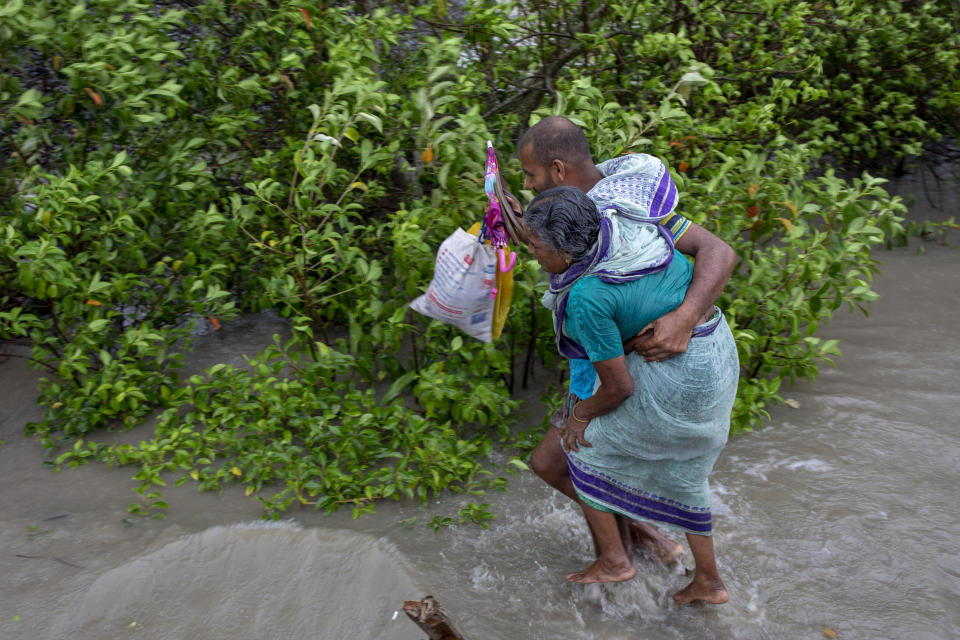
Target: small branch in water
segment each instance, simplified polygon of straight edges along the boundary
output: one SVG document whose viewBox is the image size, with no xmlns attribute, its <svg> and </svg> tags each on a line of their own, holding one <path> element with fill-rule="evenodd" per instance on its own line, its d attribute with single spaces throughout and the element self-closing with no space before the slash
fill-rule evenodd
<svg viewBox="0 0 960 640">
<path fill-rule="evenodd" d="M 455 630 L 444 612 L 439 606 L 433 596 L 428 595 L 420 601 L 405 601 L 403 605 L 403 611 L 427 635 L 429 640 L 466 640 L 463 636 Z"/>
</svg>

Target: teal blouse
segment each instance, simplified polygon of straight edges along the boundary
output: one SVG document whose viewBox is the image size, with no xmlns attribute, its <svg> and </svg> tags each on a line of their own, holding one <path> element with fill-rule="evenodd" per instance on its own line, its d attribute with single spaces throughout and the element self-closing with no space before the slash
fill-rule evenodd
<svg viewBox="0 0 960 640">
<path fill-rule="evenodd" d="M 617 284 L 606 283 L 595 276 L 587 276 L 576 283 L 571 289 L 566 307 L 565 330 L 568 335 L 583 346 L 591 362 L 598 362 L 623 355 L 623 342 L 635 335 L 648 324 L 679 306 L 683 300 L 692 277 L 692 264 L 680 253 L 675 251 L 673 260 L 665 270 L 629 282 Z M 586 360 L 570 359 L 571 373 L 570 391 L 582 399 L 592 395 L 595 374 L 592 366 Z"/>
</svg>

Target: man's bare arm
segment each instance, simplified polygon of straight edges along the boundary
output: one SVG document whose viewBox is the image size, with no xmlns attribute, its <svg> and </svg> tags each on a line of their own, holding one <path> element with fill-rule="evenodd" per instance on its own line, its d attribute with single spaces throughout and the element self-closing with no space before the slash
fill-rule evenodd
<svg viewBox="0 0 960 640">
<path fill-rule="evenodd" d="M 641 340 L 630 341 L 637 352 L 649 361 L 662 361 L 685 351 L 695 326 L 725 288 L 736 262 L 736 254 L 728 244 L 701 226 L 692 223 L 676 244 L 676 249 L 695 258 L 692 280 L 681 306 L 658 319 L 652 323 L 652 333 L 646 332 Z"/>
</svg>

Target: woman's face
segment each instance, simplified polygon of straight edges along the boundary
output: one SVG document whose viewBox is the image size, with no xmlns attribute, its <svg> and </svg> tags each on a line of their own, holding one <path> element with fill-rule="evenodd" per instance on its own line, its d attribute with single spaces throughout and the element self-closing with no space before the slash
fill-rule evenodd
<svg viewBox="0 0 960 640">
<path fill-rule="evenodd" d="M 553 250 L 541 240 L 534 231 L 527 229 L 528 241 L 527 245 L 529 250 L 537 260 L 542 268 L 549 273 L 556 274 L 562 273 L 568 269 L 571 263 L 567 255 Z"/>
</svg>

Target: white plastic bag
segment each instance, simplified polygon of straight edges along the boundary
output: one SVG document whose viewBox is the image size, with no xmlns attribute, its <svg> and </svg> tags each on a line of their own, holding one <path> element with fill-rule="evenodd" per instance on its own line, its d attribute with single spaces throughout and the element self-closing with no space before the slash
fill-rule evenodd
<svg viewBox="0 0 960 640">
<path fill-rule="evenodd" d="M 437 256 L 434 276 L 426 292 L 410 303 L 411 308 L 424 315 L 458 327 L 471 336 L 486 342 L 492 342 L 492 322 L 496 295 L 490 295 L 495 285 L 497 268 L 495 251 L 491 245 L 479 243 L 477 237 L 459 228 L 442 243 Z"/>
</svg>

